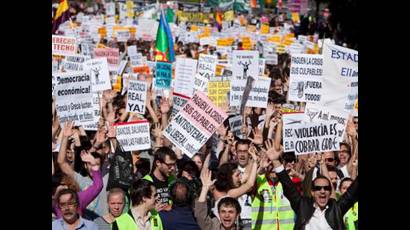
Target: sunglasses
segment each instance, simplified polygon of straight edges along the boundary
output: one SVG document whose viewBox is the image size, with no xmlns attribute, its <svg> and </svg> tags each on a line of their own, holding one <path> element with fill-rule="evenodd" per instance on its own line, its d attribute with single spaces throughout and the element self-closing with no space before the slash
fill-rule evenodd
<svg viewBox="0 0 410 230">
<path fill-rule="evenodd" d="M 325 161 L 330 162 L 332 162 L 336 159 L 332 158 L 325 158 Z"/>
<path fill-rule="evenodd" d="M 323 189 L 326 191 L 331 191 L 331 187 L 330 185 L 324 186 L 320 186 L 314 185 L 312 188 L 313 191 L 321 191 Z"/>
</svg>

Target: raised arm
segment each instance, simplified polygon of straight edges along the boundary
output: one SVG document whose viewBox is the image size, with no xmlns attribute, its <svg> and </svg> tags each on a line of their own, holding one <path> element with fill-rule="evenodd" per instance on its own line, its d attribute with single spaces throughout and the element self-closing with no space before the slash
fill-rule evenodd
<svg viewBox="0 0 410 230">
<path fill-rule="evenodd" d="M 347 169 L 350 176 L 352 176 L 352 174 L 356 174 L 358 172 L 354 172 L 355 168 L 354 163 L 353 163 L 358 157 L 358 145 L 357 132 L 353 122 L 353 120 L 354 119 L 350 118 L 347 125 L 346 130 L 348 136 L 351 140 L 352 145 L 351 148 L 352 154 L 347 165 Z"/>
<path fill-rule="evenodd" d="M 324 158 L 320 153 L 318 156 L 319 157 L 320 167 L 321 174 L 326 177 L 330 182 L 331 180 L 327 167 L 327 165 L 325 163 Z M 332 190 L 331 193 L 330 198 L 336 199 L 336 188 L 333 187 L 333 185 L 331 185 Z"/>
<path fill-rule="evenodd" d="M 253 162 L 252 163 L 252 167 L 248 178 L 245 184 L 243 184 L 238 188 L 232 189 L 228 191 L 228 195 L 231 197 L 236 198 L 246 193 L 252 189 L 255 184 L 257 172 L 258 170 L 258 163 L 256 154 L 254 152 L 250 152 L 252 157 Z"/>
<path fill-rule="evenodd" d="M 208 214 L 208 209 L 206 201 L 207 194 L 212 185 L 214 184 L 215 180 L 211 180 L 212 174 L 212 173 L 207 167 L 203 167 L 203 169 L 201 172 L 201 176 L 202 187 L 200 195 L 198 199 L 195 203 L 194 214 L 196 218 L 198 224 L 201 228 L 202 229 L 217 229 L 214 225 L 212 221 L 212 220 Z"/>
<path fill-rule="evenodd" d="M 356 178 L 348 189 L 341 197 L 338 202 L 339 207 L 343 216 L 358 200 L 358 177 L 356 177 Z"/>
<path fill-rule="evenodd" d="M 163 97 L 160 99 L 160 103 L 161 121 L 162 127 L 167 127 L 168 125 L 168 113 L 170 109 L 170 99 Z"/>
<path fill-rule="evenodd" d="M 102 191 L 103 187 L 103 183 L 102 176 L 100 171 L 100 167 L 96 162 L 95 158 L 89 153 L 81 153 L 81 158 L 83 162 L 90 163 L 91 167 L 91 174 L 93 182 L 88 188 L 80 192 L 79 191 L 80 209 L 83 210 L 98 196 L 98 194 Z"/>
<path fill-rule="evenodd" d="M 302 197 L 301 196 L 297 190 L 296 187 L 290 178 L 279 159 L 282 153 L 282 150 L 278 151 L 276 149 L 272 141 L 267 140 L 265 144 L 267 148 L 266 153 L 267 157 L 271 160 L 276 172 L 276 174 L 283 187 L 284 193 L 286 197 L 290 202 L 293 210 L 297 210 Z"/>
<path fill-rule="evenodd" d="M 283 120 L 282 122 L 281 116 L 279 113 L 276 118 L 277 124 L 276 132 L 275 133 L 274 146 L 276 149 L 276 151 L 280 151 L 280 145 L 282 138 Z"/>
<path fill-rule="evenodd" d="M 71 167 L 66 160 L 66 155 L 68 143 L 68 138 L 73 135 L 73 131 L 72 128 L 74 124 L 74 121 L 69 121 L 71 122 L 67 122 L 64 124 L 63 133 L 63 138 L 61 143 L 60 150 L 58 156 L 57 161 L 62 172 L 67 175 L 71 177 L 74 177 L 74 171 Z"/>
</svg>

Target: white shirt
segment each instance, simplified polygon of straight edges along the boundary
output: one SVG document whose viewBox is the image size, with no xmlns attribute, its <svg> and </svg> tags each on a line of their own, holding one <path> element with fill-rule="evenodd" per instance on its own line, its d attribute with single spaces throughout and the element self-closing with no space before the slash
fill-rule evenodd
<svg viewBox="0 0 410 230">
<path fill-rule="evenodd" d="M 241 196 L 237 198 L 238 201 L 241 207 L 241 215 L 240 215 L 242 219 L 251 219 L 251 215 L 252 209 L 251 205 L 252 203 L 251 196 L 250 196 L 246 193 Z M 240 172 L 241 176 L 244 174 L 245 170 L 246 169 L 238 165 L 238 169 Z"/>
<path fill-rule="evenodd" d="M 314 205 L 316 208 L 313 214 L 313 215 L 305 227 L 305 230 L 332 230 L 332 229 L 327 222 L 326 218 L 325 217 L 325 213 L 328 208 L 328 206 L 323 210 L 322 210 L 314 204 Z"/>
<path fill-rule="evenodd" d="M 339 168 L 342 172 L 344 175 L 344 177 L 350 177 L 349 172 L 348 174 L 347 164 L 342 167 L 339 167 Z"/>
</svg>

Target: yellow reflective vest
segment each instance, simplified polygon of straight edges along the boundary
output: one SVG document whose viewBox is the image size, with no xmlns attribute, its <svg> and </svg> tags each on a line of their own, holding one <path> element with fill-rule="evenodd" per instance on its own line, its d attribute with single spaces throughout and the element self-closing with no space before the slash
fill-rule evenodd
<svg viewBox="0 0 410 230">
<path fill-rule="evenodd" d="M 345 225 L 347 230 L 354 230 L 358 229 L 356 228 L 358 220 L 358 202 L 356 202 L 352 208 L 346 213 L 344 217 Z"/>
<path fill-rule="evenodd" d="M 271 188 L 267 179 L 264 175 L 259 175 L 256 182 L 257 184 L 257 193 L 253 199 L 252 204 L 252 230 L 293 230 L 295 221 L 295 214 L 291 207 L 289 200 L 285 197 L 283 191 L 281 183 L 279 183 Z"/>
<path fill-rule="evenodd" d="M 125 213 L 123 214 L 115 220 L 117 224 L 119 230 L 129 230 L 131 229 L 136 230 L 139 228 L 138 227 L 133 218 L 129 213 Z M 154 210 L 152 210 L 151 213 L 150 221 L 151 227 L 152 230 L 163 230 L 162 222 L 158 213 Z"/>
</svg>

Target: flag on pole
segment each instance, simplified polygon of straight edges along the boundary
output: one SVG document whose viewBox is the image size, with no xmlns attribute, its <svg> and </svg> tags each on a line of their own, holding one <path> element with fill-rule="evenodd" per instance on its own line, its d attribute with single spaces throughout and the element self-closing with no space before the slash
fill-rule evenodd
<svg viewBox="0 0 410 230">
<path fill-rule="evenodd" d="M 56 34 L 55 33 L 58 29 L 59 26 L 70 19 L 69 4 L 67 0 L 60 0 L 60 2 L 57 9 L 54 17 L 52 23 L 52 34 Z"/>
<path fill-rule="evenodd" d="M 216 26 L 219 32 L 220 31 L 222 30 L 222 26 L 223 18 L 221 11 L 217 10 L 219 11 L 216 11 L 216 21 L 215 19 L 216 23 Z"/>
<path fill-rule="evenodd" d="M 161 10 L 160 21 L 158 28 L 154 53 L 155 59 L 156 61 L 169 62 L 173 62 L 175 58 L 174 49 L 174 44 L 171 31 L 169 25 L 166 20 L 163 10 Z"/>
</svg>

